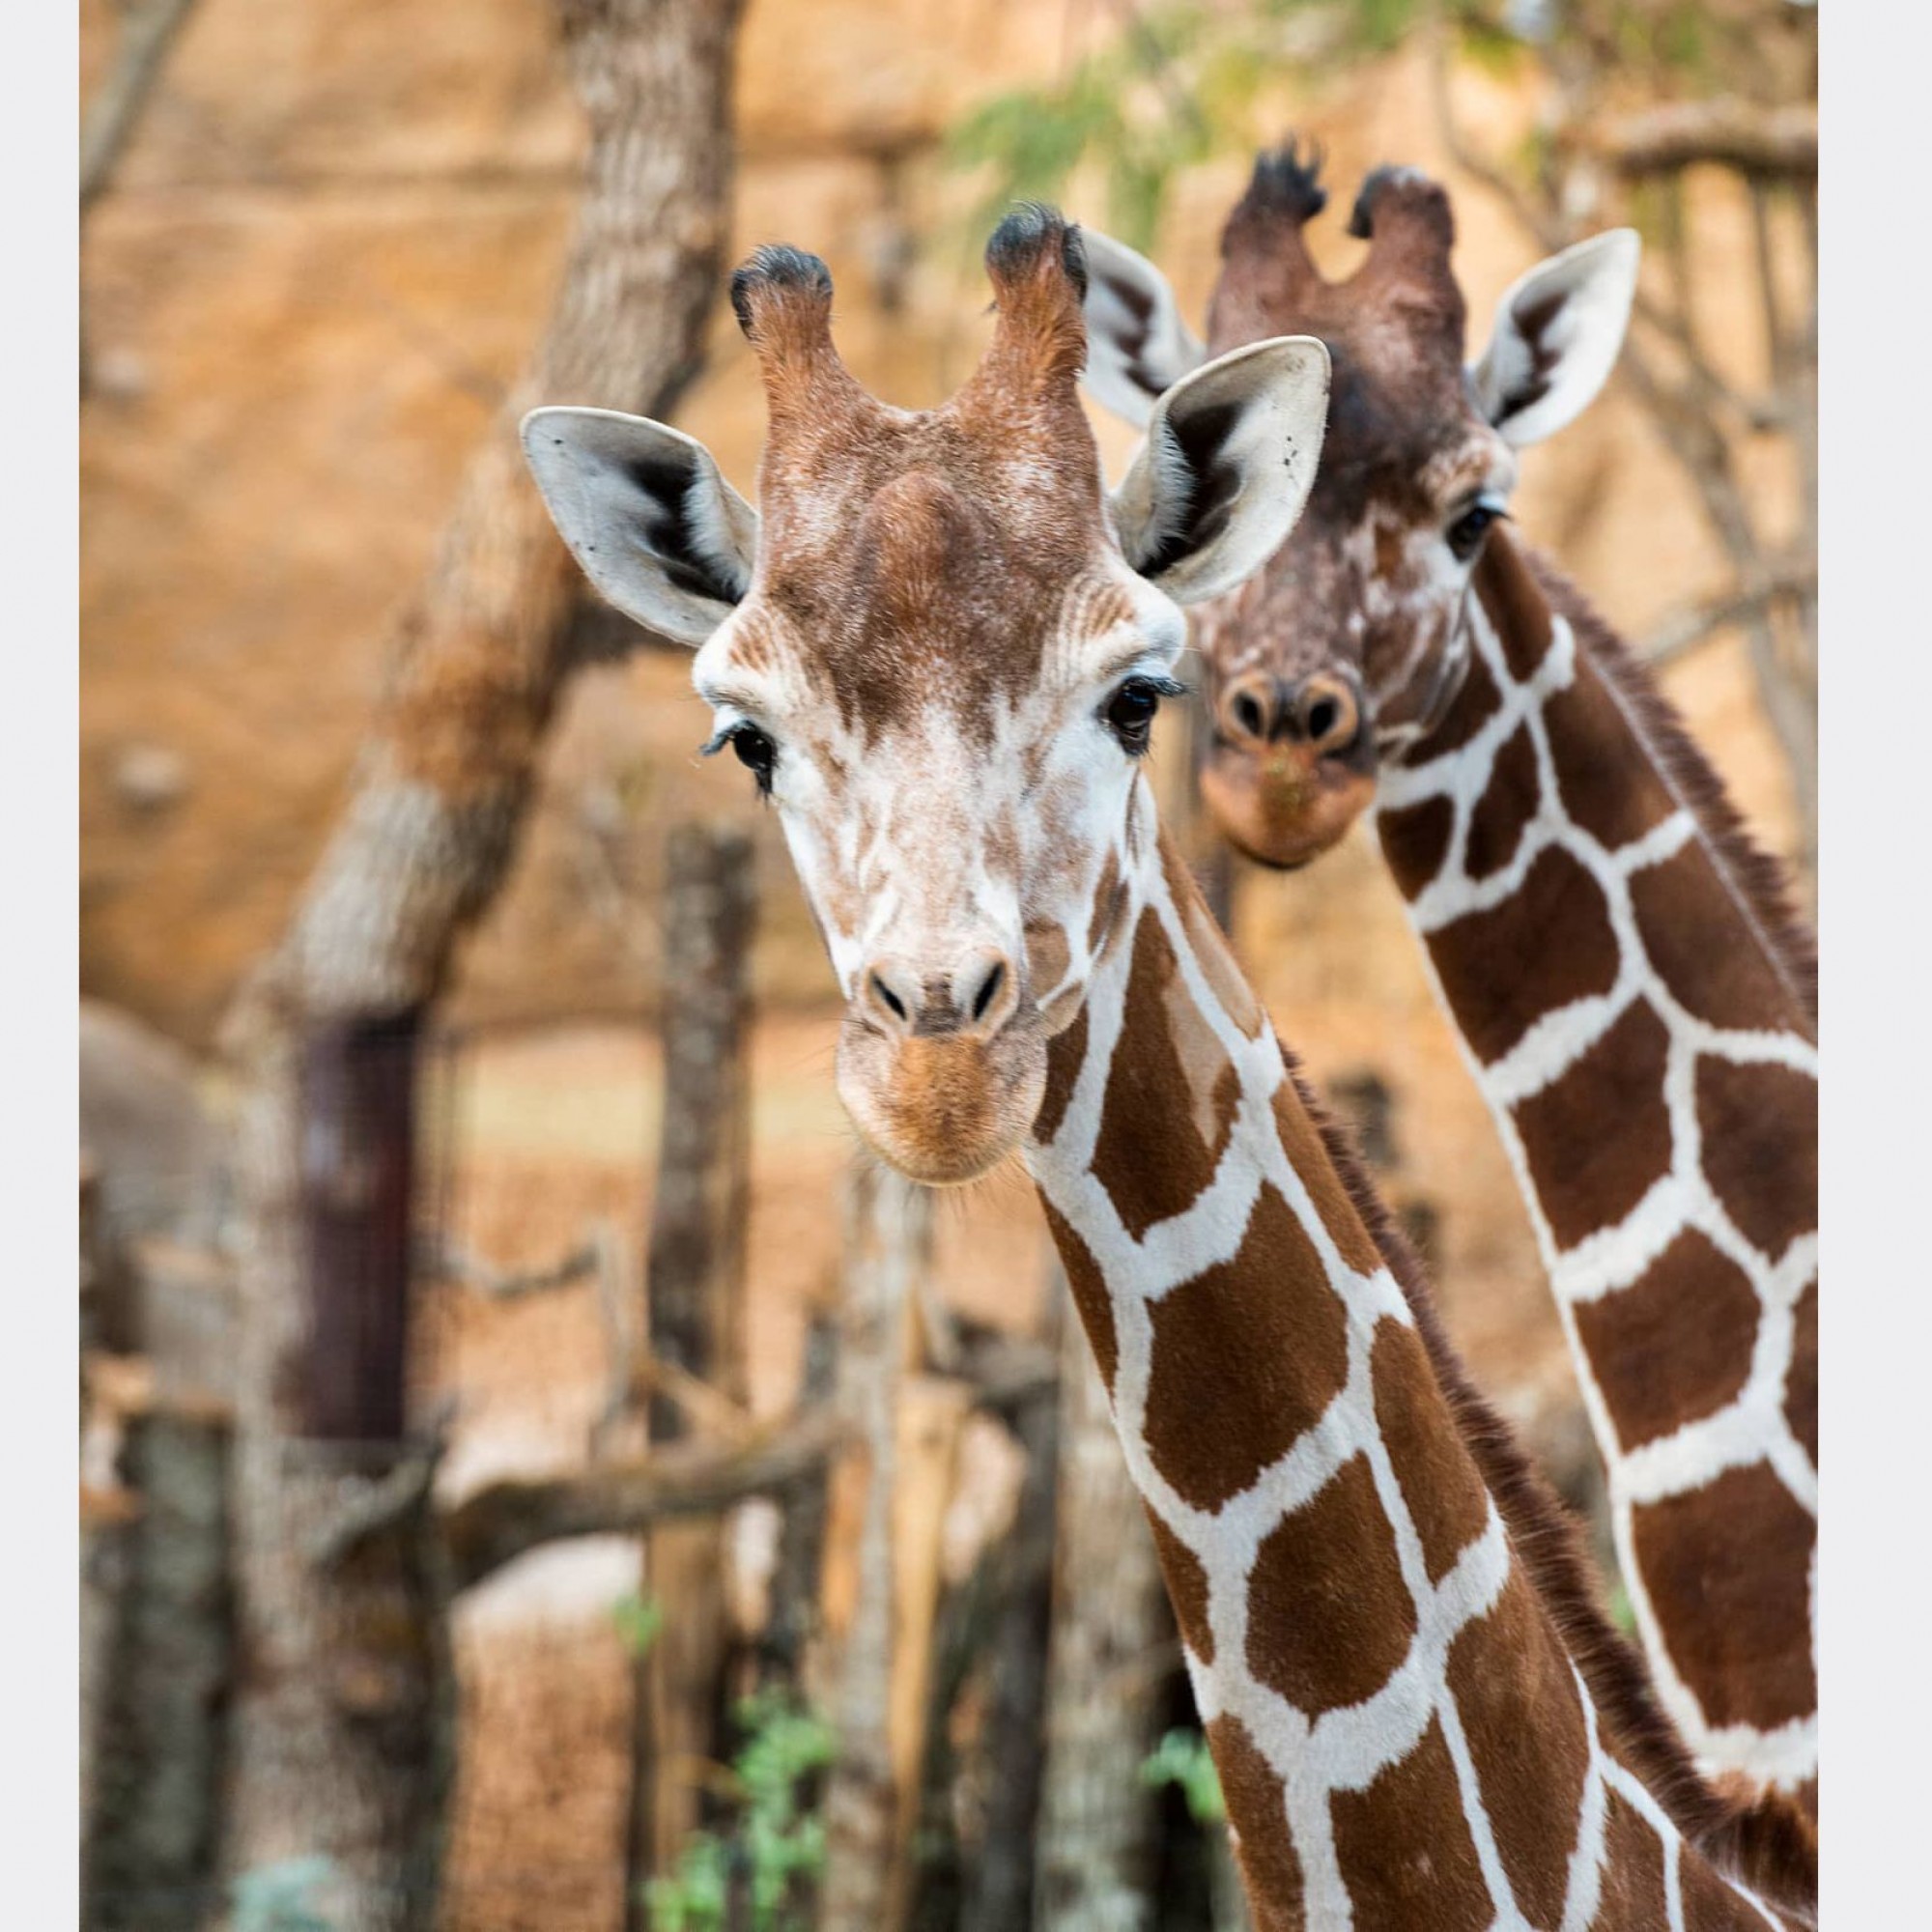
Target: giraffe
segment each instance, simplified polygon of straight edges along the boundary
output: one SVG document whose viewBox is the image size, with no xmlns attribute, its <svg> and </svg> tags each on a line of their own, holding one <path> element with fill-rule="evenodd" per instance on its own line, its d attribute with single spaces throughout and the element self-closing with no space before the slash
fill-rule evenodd
<svg viewBox="0 0 1932 1932">
<path fill-rule="evenodd" d="M 1443 188 L 1411 170 L 1377 170 L 1364 184 L 1350 228 L 1371 247 L 1353 276 L 1332 284 L 1311 263 L 1301 230 L 1325 203 L 1318 167 L 1290 145 L 1263 156 L 1227 226 L 1208 335 L 1214 347 L 1304 327 L 1329 345 L 1337 373 L 1321 469 L 1302 522 L 1264 572 L 1203 624 L 1217 739 L 1202 789 L 1232 842 L 1268 865 L 1299 866 L 1332 844 L 1365 807 L 1513 1166 L 1552 1284 L 1608 1479 L 1615 1540 L 1640 1634 L 1669 1710 L 1709 1769 L 1816 1799 L 1817 1192 L 1815 952 L 1708 765 L 1646 672 L 1574 587 L 1502 526 L 1519 449 L 1565 426 L 1592 400 L 1616 358 L 1635 285 L 1637 239 L 1624 230 L 1581 242 L 1525 273 L 1502 298 L 1490 348 L 1465 375 L 1463 298 L 1448 265 L 1454 226 Z M 1160 272 L 1130 249 L 1091 236 L 1092 386 L 1114 409 L 1145 421 L 1150 398 L 1204 357 Z"/>
<path fill-rule="evenodd" d="M 727 746 L 775 806 L 844 999 L 836 1081 L 859 1134 L 888 1164 L 927 1184 L 965 1183 L 1017 1152 L 1032 1172 L 1151 1519 L 1260 1926 L 1770 1926 L 1810 1924 L 1816 1862 L 1804 1820 L 1741 1810 L 1698 1780 L 1634 1656 L 1604 1621 L 1558 1515 L 1447 1351 L 1421 1281 L 1295 1074 L 1159 825 L 1142 759 L 1186 634 L 1180 605 L 1226 593 L 1285 537 L 1311 482 L 1326 403 L 1326 355 L 1306 339 L 1251 344 L 1194 372 L 1153 407 L 1153 440 L 1110 497 L 1077 392 L 1086 268 L 1077 229 L 1034 208 L 1003 222 L 986 250 L 998 316 L 980 366 L 944 408 L 912 413 L 872 399 L 832 348 L 830 274 L 815 257 L 766 246 L 733 277 L 732 300 L 764 380 L 769 426 L 755 510 L 728 487 L 703 446 L 667 427 L 594 410 L 542 409 L 526 422 L 526 451 L 559 529 L 594 583 L 629 615 L 696 648 L 693 679 Z"/>
</svg>

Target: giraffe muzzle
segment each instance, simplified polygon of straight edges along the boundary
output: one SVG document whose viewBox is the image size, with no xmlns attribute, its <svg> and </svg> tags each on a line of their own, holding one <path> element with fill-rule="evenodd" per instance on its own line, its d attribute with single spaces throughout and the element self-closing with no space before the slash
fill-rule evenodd
<svg viewBox="0 0 1932 1932">
<path fill-rule="evenodd" d="M 940 970 L 895 955 L 877 956 L 861 972 L 838 1041 L 838 1080 L 840 1096 L 862 1136 L 880 1157 L 910 1179 L 934 1185 L 960 1184 L 983 1175 L 1019 1146 L 1037 1111 L 1044 1084 L 1046 1035 L 1017 962 L 998 948 L 975 948 Z"/>
<path fill-rule="evenodd" d="M 1358 684 L 1350 675 L 1324 669 L 1292 681 L 1259 670 L 1232 679 L 1218 692 L 1214 705 L 1215 742 L 1200 776 L 1203 799 L 1226 838 L 1246 855 L 1272 867 L 1290 869 L 1307 864 L 1338 841 L 1374 797 L 1376 754 Z"/>
</svg>

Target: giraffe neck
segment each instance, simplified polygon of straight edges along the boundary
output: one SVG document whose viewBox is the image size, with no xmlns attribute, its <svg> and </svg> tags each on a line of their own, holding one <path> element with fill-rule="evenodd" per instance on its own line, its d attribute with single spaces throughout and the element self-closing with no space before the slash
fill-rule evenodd
<svg viewBox="0 0 1932 1932">
<path fill-rule="evenodd" d="M 1816 1057 L 1809 952 L 1709 770 L 1642 671 L 1575 592 L 1517 552 L 1498 529 L 1478 571 L 1469 609 L 1471 668 L 1447 716 L 1381 782 L 1377 816 L 1383 848 L 1516 1171 L 1560 1307 L 1608 1478 L 1616 1543 L 1644 1644 L 1670 1713 L 1708 1766 L 1815 1796 L 1817 1758 L 1813 1614 L 1816 1511 Z"/>
<path fill-rule="evenodd" d="M 1143 784 L 1083 1013 L 1056 1042 L 1029 1159 L 1149 1514 L 1262 1932 L 1347 1926 L 1751 1925 L 1779 1923 L 1691 1848 L 1592 1698 L 1460 1429 L 1411 1304 L 1364 1223 L 1267 1023 L 1179 862 L 1158 834 Z"/>
</svg>

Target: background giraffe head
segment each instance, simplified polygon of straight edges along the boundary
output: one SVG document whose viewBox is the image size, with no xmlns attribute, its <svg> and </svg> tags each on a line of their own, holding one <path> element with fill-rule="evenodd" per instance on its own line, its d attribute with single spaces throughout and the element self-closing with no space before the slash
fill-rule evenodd
<svg viewBox="0 0 1932 1932">
<path fill-rule="evenodd" d="M 709 751 L 729 746 L 776 806 L 848 1006 L 838 1057 L 839 1093 L 864 1137 L 895 1168 L 929 1183 L 970 1179 L 1005 1157 L 1031 1126 L 1043 1092 L 1047 1040 L 1079 1012 L 1089 971 L 1122 907 L 1122 863 L 1153 829 L 1138 762 L 1186 633 L 1179 606 L 1231 591 L 1262 564 L 1291 528 L 1314 474 L 1326 407 L 1327 355 L 1313 340 L 1261 342 L 1193 372 L 1152 405 L 1148 444 L 1111 498 L 1077 394 L 1087 273 L 1079 233 L 1047 210 L 1026 209 L 1001 224 L 986 251 L 999 317 L 982 364 L 944 408 L 913 413 L 877 402 L 843 368 L 830 338 L 831 279 L 821 261 L 787 248 L 763 248 L 733 277 L 732 302 L 760 363 L 770 416 L 756 512 L 728 486 L 705 448 L 668 427 L 602 411 L 542 409 L 526 421 L 525 448 L 558 528 L 595 584 L 639 623 L 697 647 L 694 682 L 716 715 Z"/>
<path fill-rule="evenodd" d="M 1311 261 L 1301 230 L 1327 203 L 1316 156 L 1302 162 L 1292 144 L 1262 156 L 1223 233 L 1224 264 L 1209 309 L 1209 340 L 1217 349 L 1292 329 L 1320 336 L 1333 356 L 1332 403 L 1320 476 L 1299 525 L 1262 576 L 1201 627 L 1216 734 L 1203 791 L 1227 836 L 1255 858 L 1280 867 L 1303 864 L 1336 841 L 1373 796 L 1378 760 L 1398 756 L 1444 714 L 1469 663 L 1464 605 L 1489 526 L 1504 512 L 1517 473 L 1516 451 L 1568 425 L 1600 391 L 1620 348 L 1634 289 L 1639 245 L 1633 230 L 1610 231 L 1534 267 L 1505 293 L 1481 359 L 1464 367 L 1465 301 L 1449 265 L 1455 228 L 1445 190 L 1411 169 L 1378 169 L 1365 180 L 1348 227 L 1370 250 L 1352 276 L 1330 283 Z M 1161 273 L 1132 250 L 1094 235 L 1088 308 L 1094 347 L 1088 381 L 1104 403 L 1134 421 L 1147 421 L 1151 398 L 1205 358 Z"/>
</svg>

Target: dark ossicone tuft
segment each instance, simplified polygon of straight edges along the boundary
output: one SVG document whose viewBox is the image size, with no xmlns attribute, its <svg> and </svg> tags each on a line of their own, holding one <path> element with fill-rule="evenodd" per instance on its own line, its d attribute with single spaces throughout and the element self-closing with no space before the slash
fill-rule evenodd
<svg viewBox="0 0 1932 1932">
<path fill-rule="evenodd" d="M 1617 1747 L 1679 1830 L 1717 1867 L 1811 1923 L 1817 1891 L 1817 1840 L 1810 1821 L 1785 1794 L 1771 1791 L 1740 1799 L 1719 1792 L 1704 1779 L 1661 1703 L 1642 1659 L 1609 1621 L 1572 1518 L 1525 1455 L 1507 1423 L 1474 1385 L 1446 1336 L 1422 1266 L 1386 1211 L 1347 1133 L 1329 1116 L 1302 1078 L 1297 1059 L 1276 1037 L 1286 1069 L 1351 1201 L 1409 1304 L 1436 1380 L 1543 1605 L 1548 1609 Z"/>
<path fill-rule="evenodd" d="M 1326 156 L 1319 144 L 1311 141 L 1304 159 L 1294 136 L 1291 135 L 1279 147 L 1259 153 L 1243 202 L 1255 212 L 1268 211 L 1303 223 L 1321 213 L 1327 204 L 1329 193 L 1319 178 Z"/>
<path fill-rule="evenodd" d="M 1409 190 L 1418 209 L 1429 207 L 1432 216 L 1439 204 L 1440 223 L 1448 230 L 1443 241 L 1454 241 L 1446 192 L 1418 170 L 1407 166 L 1383 165 L 1372 170 L 1364 180 L 1351 212 L 1347 232 L 1355 239 L 1366 241 L 1373 239 L 1375 207 L 1389 190 Z"/>
<path fill-rule="evenodd" d="M 730 300 L 741 329 L 750 337 L 753 327 L 753 296 L 761 288 L 806 293 L 828 304 L 834 289 L 828 266 L 816 256 L 784 244 L 764 244 L 733 273 L 730 285 Z"/>
<path fill-rule="evenodd" d="M 1036 264 L 1044 249 L 1058 244 L 1061 267 L 1083 303 L 1088 293 L 1089 279 L 1085 252 L 1077 225 L 1068 223 L 1058 210 L 1040 203 L 1021 203 L 1001 221 L 987 243 L 984 260 L 989 276 L 999 285 L 1020 278 Z"/>
</svg>

